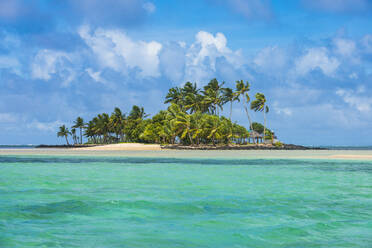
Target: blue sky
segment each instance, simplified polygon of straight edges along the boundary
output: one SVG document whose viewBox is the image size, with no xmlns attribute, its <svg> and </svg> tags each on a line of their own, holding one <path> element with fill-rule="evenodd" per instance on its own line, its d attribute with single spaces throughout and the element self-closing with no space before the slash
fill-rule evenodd
<svg viewBox="0 0 372 248">
<path fill-rule="evenodd" d="M 117 106 L 127 113 L 133 104 L 143 105 L 147 113 L 153 114 L 166 107 L 163 100 L 168 88 L 181 85 L 187 81 L 197 82 L 201 87 L 214 77 L 233 87 L 236 80 L 248 80 L 252 86 L 252 95 L 256 92 L 265 92 L 271 110 L 268 116 L 268 127 L 275 130 L 283 142 L 312 145 L 372 145 L 372 0 L 362 0 L 180 0 L 174 1 L 146 0 L 0 0 L 0 144 L 57 144 L 65 141 L 56 137 L 57 127 L 62 124 L 70 125 L 77 115 L 89 119 L 97 113 L 110 112 Z M 233 119 L 246 125 L 246 118 L 239 104 L 234 104 Z M 262 121 L 262 115 L 253 114 L 255 121 Z"/>
</svg>

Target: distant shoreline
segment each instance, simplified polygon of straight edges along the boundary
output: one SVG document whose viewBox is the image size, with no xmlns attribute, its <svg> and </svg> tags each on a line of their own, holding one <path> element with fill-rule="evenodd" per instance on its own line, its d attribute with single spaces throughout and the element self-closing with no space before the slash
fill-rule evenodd
<svg viewBox="0 0 372 248">
<path fill-rule="evenodd" d="M 102 146 L 79 148 L 44 148 L 22 149 L 18 148 L 10 149 L 0 149 L 0 157 L 5 156 L 63 156 L 92 157 L 96 156 L 101 157 L 153 157 L 176 158 L 187 158 L 230 159 L 316 159 L 362 161 L 372 161 L 372 150 L 318 150 L 314 149 L 302 150 L 276 150 L 272 149 L 248 150 L 209 150 L 187 149 L 183 150 L 179 149 L 163 149 L 158 145 L 133 144 L 131 145 L 126 144 L 125 146 L 121 145 L 122 147 Z"/>
<path fill-rule="evenodd" d="M 317 147 L 312 147 L 290 144 L 284 144 L 281 146 L 277 146 L 269 144 L 264 144 L 232 145 L 219 145 L 215 146 L 211 145 L 188 146 L 176 144 L 174 145 L 143 144 L 140 143 L 122 143 L 118 144 L 109 144 L 101 145 L 97 144 L 87 145 L 69 145 L 71 146 L 63 145 L 39 145 L 34 148 L 56 148 L 67 149 L 90 150 L 328 150 L 327 148 Z"/>
<path fill-rule="evenodd" d="M 290 144 L 284 144 L 281 146 L 259 144 L 255 145 L 254 144 L 250 144 L 248 145 L 230 145 L 216 146 L 208 145 L 194 146 L 172 145 L 168 145 L 162 146 L 162 149 L 188 150 L 328 150 L 327 148 L 315 147 L 310 147 L 298 145 Z"/>
</svg>

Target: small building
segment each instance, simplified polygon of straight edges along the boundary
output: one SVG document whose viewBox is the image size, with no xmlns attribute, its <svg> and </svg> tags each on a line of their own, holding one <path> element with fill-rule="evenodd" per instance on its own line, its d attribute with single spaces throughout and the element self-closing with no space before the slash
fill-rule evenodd
<svg viewBox="0 0 372 248">
<path fill-rule="evenodd" d="M 256 131 L 252 130 L 253 131 L 250 131 L 248 139 L 248 143 L 261 143 L 263 142 L 263 136 Z M 252 142 L 251 141 L 252 139 Z"/>
</svg>

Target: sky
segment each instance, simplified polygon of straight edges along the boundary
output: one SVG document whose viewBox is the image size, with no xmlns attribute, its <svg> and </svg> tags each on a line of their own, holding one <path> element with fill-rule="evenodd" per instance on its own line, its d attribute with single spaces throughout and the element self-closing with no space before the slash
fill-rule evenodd
<svg viewBox="0 0 372 248">
<path fill-rule="evenodd" d="M 338 145 L 363 146 L 372 144 L 372 0 L 364 0 L 163 0 L 0 0 L 0 144 L 63 144 L 64 140 L 56 136 L 57 128 L 63 124 L 71 126 L 73 120 L 80 116 L 87 120 L 99 113 L 106 112 L 111 113 L 115 107 L 120 107 L 123 112 L 129 112 L 133 104 L 144 106 L 146 113 L 153 114 L 168 107 L 162 103 L 169 87 L 181 86 L 187 81 L 196 82 L 201 88 L 213 78 L 226 82 L 226 86 L 234 87 L 237 80 L 248 81 L 251 85 L 251 98 L 258 91 L 266 95 L 270 109 L 267 123 L 282 142 L 309 145 Z M 248 122 L 240 103 L 233 105 L 233 120 L 248 126 Z M 263 122 L 262 113 L 252 113 L 254 121 Z"/>
</svg>

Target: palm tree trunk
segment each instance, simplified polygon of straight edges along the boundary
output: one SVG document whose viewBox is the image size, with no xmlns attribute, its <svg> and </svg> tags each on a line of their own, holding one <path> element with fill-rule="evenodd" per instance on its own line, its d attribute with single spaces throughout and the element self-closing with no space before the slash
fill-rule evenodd
<svg viewBox="0 0 372 248">
<path fill-rule="evenodd" d="M 266 127 L 266 116 L 265 111 L 266 113 L 265 108 L 265 104 L 264 106 L 264 111 L 263 109 L 264 119 L 264 127 L 263 140 L 265 144 Z"/>
<path fill-rule="evenodd" d="M 65 136 L 66 142 L 69 147 L 69 144 L 68 139 L 66 134 Z"/>
<path fill-rule="evenodd" d="M 190 140 L 190 144 L 193 145 L 193 141 L 190 133 L 188 133 L 188 135 Z"/>
<path fill-rule="evenodd" d="M 230 103 L 230 112 L 229 119 L 231 122 L 232 110 L 232 101 L 230 101 L 231 105 Z"/>
<path fill-rule="evenodd" d="M 247 106 L 243 103 L 245 111 L 246 111 L 246 113 L 249 123 L 251 132 L 253 130 L 252 126 L 252 122 L 249 114 Z M 255 142 L 256 144 L 255 139 L 252 139 L 254 140 L 254 144 Z"/>
<path fill-rule="evenodd" d="M 80 144 L 83 144 L 83 135 L 81 130 L 81 126 L 80 128 Z"/>
</svg>

